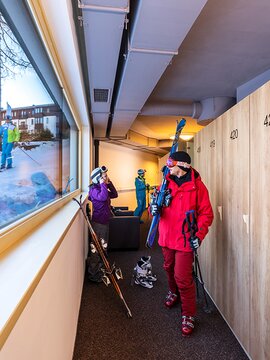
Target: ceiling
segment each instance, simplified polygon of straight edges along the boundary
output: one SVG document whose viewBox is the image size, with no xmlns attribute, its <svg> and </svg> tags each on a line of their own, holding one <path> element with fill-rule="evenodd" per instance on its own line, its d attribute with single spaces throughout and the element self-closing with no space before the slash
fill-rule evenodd
<svg viewBox="0 0 270 360">
<path fill-rule="evenodd" d="M 270 79 L 270 53 L 269 49 L 270 29 L 269 22 L 270 0 L 133 0 L 78 0 L 78 7 L 82 17 L 85 51 L 86 49 L 85 63 L 88 75 L 88 94 L 90 98 L 91 110 L 95 138 L 107 141 L 120 142 L 127 146 L 161 155 L 164 142 L 174 133 L 177 119 L 184 117 L 188 120 L 183 133 L 195 133 L 212 120 Z"/>
</svg>

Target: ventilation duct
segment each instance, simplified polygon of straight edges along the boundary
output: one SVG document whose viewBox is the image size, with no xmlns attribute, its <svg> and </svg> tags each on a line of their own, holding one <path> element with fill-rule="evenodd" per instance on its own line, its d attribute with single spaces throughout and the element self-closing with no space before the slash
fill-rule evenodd
<svg viewBox="0 0 270 360">
<path fill-rule="evenodd" d="M 145 106 L 143 108 L 141 112 L 140 111 L 140 115 L 157 116 L 186 116 L 191 117 L 196 119 L 197 118 L 201 115 L 202 110 L 202 106 L 200 102 L 195 102 L 192 104 L 185 104 L 178 102 L 174 102 L 164 103 L 161 102 L 157 103 L 149 103 Z"/>
<path fill-rule="evenodd" d="M 235 98 L 229 97 L 212 97 L 203 100 L 200 102 L 195 102 L 191 104 L 186 104 L 177 102 L 159 103 L 150 103 L 145 106 L 142 110 L 140 114 L 150 116 L 187 116 L 192 118 L 197 119 L 198 124 L 203 125 L 211 120 L 215 119 L 226 111 L 235 104 Z"/>
<path fill-rule="evenodd" d="M 110 113 L 111 101 L 111 89 L 113 89 L 115 80 L 119 54 L 126 15 L 129 11 L 129 0 L 79 0 L 78 5 L 82 12 L 82 19 L 81 23 L 84 29 L 84 33 L 88 71 L 88 75 L 90 83 L 90 90 L 91 106 L 94 128 L 94 137 L 99 138 L 106 137 L 106 133 L 107 125 Z"/>
<path fill-rule="evenodd" d="M 110 136 L 125 136 L 141 109 L 174 56 L 178 54 L 178 49 L 207 1 L 207 0 L 137 0 L 134 3 L 134 15 L 131 19 L 129 40 L 127 53 L 125 57 L 125 62 L 116 99 Z"/>
<path fill-rule="evenodd" d="M 235 98 L 229 97 L 210 97 L 212 98 L 208 98 L 201 101 L 202 107 L 202 112 L 200 116 L 197 121 L 199 125 L 204 125 L 204 122 L 209 122 L 209 120 L 212 120 L 216 118 L 222 114 L 234 105 L 235 105 L 236 101 Z"/>
</svg>

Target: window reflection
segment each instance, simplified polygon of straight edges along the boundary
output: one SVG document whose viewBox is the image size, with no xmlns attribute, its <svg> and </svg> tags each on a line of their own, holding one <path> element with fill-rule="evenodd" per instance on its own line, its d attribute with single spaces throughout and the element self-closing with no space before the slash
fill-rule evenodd
<svg viewBox="0 0 270 360">
<path fill-rule="evenodd" d="M 77 188 L 77 142 L 78 132 L 72 129 L 72 142 L 70 126 L 59 106 L 55 104 L 40 80 L 1 13 L 0 14 L 0 130 L 1 167 L 0 172 L 0 228 L 53 201 Z M 10 59 L 9 51 L 13 51 L 13 58 Z M 70 155 L 75 152 L 76 156 Z"/>
</svg>

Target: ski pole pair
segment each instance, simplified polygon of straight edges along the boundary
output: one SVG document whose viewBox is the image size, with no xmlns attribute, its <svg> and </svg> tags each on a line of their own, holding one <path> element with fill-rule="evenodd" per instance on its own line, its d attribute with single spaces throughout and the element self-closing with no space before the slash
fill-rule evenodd
<svg viewBox="0 0 270 360">
<path fill-rule="evenodd" d="M 205 304 L 204 309 L 205 312 L 210 312 L 209 306 L 206 294 L 206 292 L 202 275 L 197 250 L 196 248 L 193 252 L 194 256 L 193 271 L 194 278 L 195 280 L 197 297 L 199 297 L 199 284 L 201 285 Z M 189 233 L 190 231 L 190 236 L 189 241 L 194 238 L 196 237 L 196 233 L 198 229 L 194 210 L 191 210 L 186 212 L 186 216 L 183 224 L 183 228 L 182 230 L 185 240 L 186 238 L 184 229 L 184 225 L 187 224 L 188 230 Z"/>
</svg>

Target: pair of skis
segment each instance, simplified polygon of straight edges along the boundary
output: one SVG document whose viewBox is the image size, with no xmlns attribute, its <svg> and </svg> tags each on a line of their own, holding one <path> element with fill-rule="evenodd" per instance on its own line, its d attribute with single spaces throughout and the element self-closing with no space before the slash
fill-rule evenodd
<svg viewBox="0 0 270 360">
<path fill-rule="evenodd" d="M 104 271 L 103 280 L 106 286 L 112 283 L 118 295 L 122 301 L 127 311 L 127 315 L 130 319 L 133 316 L 124 298 L 120 288 L 117 282 L 118 279 L 122 278 L 122 274 L 120 269 L 115 267 L 115 265 L 111 266 L 108 260 L 105 252 L 102 245 L 95 232 L 85 211 L 81 202 L 82 196 L 81 194 L 79 202 L 77 199 L 73 198 L 73 200 L 77 203 L 80 208 L 87 223 L 92 239 L 94 245 L 103 263 L 104 267 Z"/>
<path fill-rule="evenodd" d="M 146 247 L 151 248 L 155 240 L 158 228 L 158 226 L 160 218 L 160 214 L 156 214 L 158 215 L 154 215 L 151 223 L 146 242 Z M 163 177 L 162 184 L 161 184 L 159 192 L 157 194 L 156 204 L 160 209 L 164 205 L 164 201 L 166 193 L 167 186 L 167 182 L 166 177 L 169 172 L 169 168 L 165 167 L 163 171 Z M 176 130 L 176 131 L 172 146 L 170 152 L 169 156 L 178 150 L 178 147 L 179 137 L 186 123 L 186 121 L 183 117 L 177 125 Z"/>
</svg>

